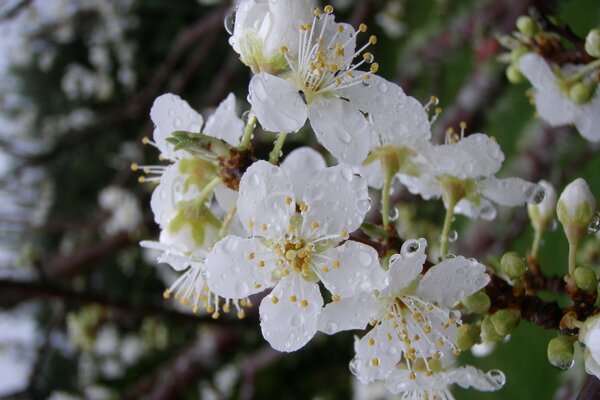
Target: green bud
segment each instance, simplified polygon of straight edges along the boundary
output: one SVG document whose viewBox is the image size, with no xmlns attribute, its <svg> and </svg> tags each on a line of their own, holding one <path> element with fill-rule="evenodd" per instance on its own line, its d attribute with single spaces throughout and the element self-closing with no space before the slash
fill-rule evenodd
<svg viewBox="0 0 600 400">
<path fill-rule="evenodd" d="M 536 21 L 532 17 L 528 16 L 521 16 L 516 20 L 516 25 L 519 31 L 524 35 L 530 37 L 534 35 L 539 32 L 539 27 Z"/>
<path fill-rule="evenodd" d="M 520 61 L 521 57 L 530 52 L 529 51 L 528 49 L 524 47 L 516 47 L 518 48 L 514 48 L 511 52 L 511 58 L 512 62 L 514 65 L 518 65 L 519 61 Z"/>
<path fill-rule="evenodd" d="M 493 324 L 490 318 L 484 318 L 481 324 L 481 337 L 483 341 L 488 342 L 497 342 L 502 341 L 503 337 L 497 333 Z"/>
<path fill-rule="evenodd" d="M 524 259 L 518 253 L 514 252 L 509 252 L 504 254 L 501 260 L 501 269 L 510 279 L 515 280 L 520 278 L 524 275 L 527 270 L 527 267 Z"/>
<path fill-rule="evenodd" d="M 506 72 L 507 79 L 508 79 L 510 83 L 517 84 L 524 82 L 526 79 L 524 75 L 522 73 L 517 65 L 513 64 L 512 64 L 507 67 Z"/>
<path fill-rule="evenodd" d="M 469 350 L 472 347 L 479 341 L 481 329 L 477 326 L 473 325 L 464 324 L 458 328 L 457 332 L 456 345 L 463 351 Z"/>
<path fill-rule="evenodd" d="M 593 220 L 595 216 L 596 204 L 595 198 L 586 182 L 582 178 L 578 178 L 566 187 L 560 197 L 557 206 L 557 217 L 563 226 L 569 242 L 578 241 L 586 232 L 589 225 Z"/>
<path fill-rule="evenodd" d="M 569 338 L 565 336 L 559 336 L 550 340 L 547 350 L 547 354 L 549 362 L 554 366 L 561 369 L 567 369 L 573 364 L 574 350 L 573 341 Z"/>
<path fill-rule="evenodd" d="M 511 333 L 516 328 L 517 324 L 517 316 L 512 311 L 505 309 L 504 310 L 500 310 L 495 313 L 489 318 L 497 334 L 503 337 Z"/>
<path fill-rule="evenodd" d="M 467 308 L 470 313 L 478 314 L 482 314 L 486 313 L 489 309 L 491 305 L 491 301 L 486 292 L 482 290 L 467 297 L 462 301 L 463 305 Z"/>
<path fill-rule="evenodd" d="M 597 282 L 598 284 L 596 273 L 592 269 L 585 267 L 580 267 L 575 268 L 574 275 L 574 279 L 577 286 L 579 288 L 586 291 L 593 292 L 597 290 Z"/>
<path fill-rule="evenodd" d="M 597 28 L 590 31 L 587 36 L 585 42 L 585 49 L 588 54 L 596 58 L 600 58 L 600 28 Z"/>
<path fill-rule="evenodd" d="M 589 102 L 595 93 L 597 86 L 597 84 L 593 82 L 578 82 L 573 85 L 569 91 L 569 95 L 570 99 L 579 104 L 584 104 Z"/>
</svg>

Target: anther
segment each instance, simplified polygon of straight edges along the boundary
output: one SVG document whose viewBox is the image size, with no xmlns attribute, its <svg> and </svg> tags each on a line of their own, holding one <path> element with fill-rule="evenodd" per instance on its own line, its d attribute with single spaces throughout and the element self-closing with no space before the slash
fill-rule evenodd
<svg viewBox="0 0 600 400">
<path fill-rule="evenodd" d="M 324 8 L 324 12 L 328 14 L 332 14 L 334 10 L 333 6 L 331 5 L 326 5 Z"/>
<path fill-rule="evenodd" d="M 291 297 L 290 295 L 290 300 L 291 302 L 295 302 L 297 301 L 297 297 L 296 295 L 292 295 Z"/>
<path fill-rule="evenodd" d="M 271 301 L 273 304 L 277 304 L 279 301 L 279 300 L 277 296 L 273 296 L 271 297 Z"/>
<path fill-rule="evenodd" d="M 371 359 L 371 365 L 374 366 L 379 366 L 380 364 L 380 360 L 378 358 L 375 358 Z"/>
<path fill-rule="evenodd" d="M 137 171 L 138 169 L 138 164 L 136 163 L 132 163 L 130 167 L 132 171 Z"/>
<path fill-rule="evenodd" d="M 305 299 L 300 302 L 300 306 L 304 308 L 308 307 L 309 304 L 307 300 Z"/>
<path fill-rule="evenodd" d="M 377 42 L 378 41 L 376 36 L 375 35 L 371 35 L 369 38 L 369 43 L 373 45 L 375 45 Z"/>
<path fill-rule="evenodd" d="M 379 64 L 377 63 L 373 63 L 370 67 L 370 71 L 373 73 L 377 73 L 379 69 Z"/>
<path fill-rule="evenodd" d="M 366 32 L 368 28 L 366 24 L 362 23 L 359 26 L 358 30 L 363 33 Z"/>
</svg>

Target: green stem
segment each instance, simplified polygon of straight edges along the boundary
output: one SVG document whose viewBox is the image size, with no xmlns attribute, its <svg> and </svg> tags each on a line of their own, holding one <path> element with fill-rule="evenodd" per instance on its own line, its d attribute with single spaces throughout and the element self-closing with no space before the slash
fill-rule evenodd
<svg viewBox="0 0 600 400">
<path fill-rule="evenodd" d="M 248 120 L 239 146 L 238 145 L 238 150 L 241 152 L 247 151 L 249 149 L 251 140 L 253 135 L 256 124 L 256 116 L 251 110 L 248 116 Z"/>
<path fill-rule="evenodd" d="M 535 258 L 536 260 L 539 249 L 541 241 L 542 235 L 542 230 L 540 229 L 535 229 L 535 233 L 533 242 L 532 244 L 531 255 L 534 260 Z"/>
<path fill-rule="evenodd" d="M 576 258 L 577 248 L 579 243 L 579 239 L 572 239 L 570 240 L 569 241 L 569 255 L 568 262 L 569 274 L 572 278 L 574 276 L 574 272 L 576 268 Z"/>
<path fill-rule="evenodd" d="M 440 255 L 442 258 L 446 256 L 448 251 L 449 236 L 453 217 L 454 215 L 454 211 L 457 201 L 451 198 L 448 202 L 442 233 L 440 239 Z"/>
<path fill-rule="evenodd" d="M 565 78 L 565 82 L 572 83 L 577 82 L 587 75 L 587 74 L 592 72 L 600 68 L 600 59 L 598 59 L 588 64 L 576 73 Z"/>
<path fill-rule="evenodd" d="M 226 236 L 228 229 L 235 215 L 237 208 L 237 202 L 233 204 L 233 205 L 225 216 L 222 223 L 218 233 L 217 241 L 221 239 L 225 236 Z"/>
<path fill-rule="evenodd" d="M 221 178 L 218 176 L 214 178 L 202 189 L 196 200 L 196 204 L 204 205 L 216 186 L 221 183 Z"/>
<path fill-rule="evenodd" d="M 382 219 L 384 228 L 388 229 L 390 222 L 390 195 L 393 178 L 393 174 L 391 173 L 390 169 L 384 166 L 384 182 L 382 190 L 382 209 L 381 211 L 382 215 Z"/>
<path fill-rule="evenodd" d="M 278 163 L 283 146 L 286 140 L 288 134 L 286 133 L 280 133 L 275 141 L 274 146 L 272 150 L 269 154 L 269 162 L 275 165 Z"/>
</svg>

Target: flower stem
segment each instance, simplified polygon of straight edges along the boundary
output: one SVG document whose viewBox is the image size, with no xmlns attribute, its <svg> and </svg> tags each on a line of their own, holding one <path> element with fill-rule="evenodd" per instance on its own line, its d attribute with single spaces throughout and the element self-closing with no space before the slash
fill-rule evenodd
<svg viewBox="0 0 600 400">
<path fill-rule="evenodd" d="M 568 262 L 569 274 L 572 278 L 573 277 L 575 269 L 576 269 L 576 258 L 577 248 L 579 243 L 579 239 L 570 238 L 572 239 L 570 240 L 569 241 L 569 255 Z"/>
<path fill-rule="evenodd" d="M 454 210 L 457 202 L 453 199 L 448 200 L 447 208 L 444 223 L 440 240 L 440 255 L 442 258 L 446 256 L 448 251 L 449 236 L 453 217 L 454 215 Z"/>
<path fill-rule="evenodd" d="M 248 120 L 239 146 L 238 145 L 238 150 L 242 152 L 249 150 L 251 140 L 253 135 L 256 124 L 256 116 L 251 110 L 248 116 Z"/>
<path fill-rule="evenodd" d="M 223 238 L 227 233 L 227 231 L 230 225 L 237 210 L 237 203 L 238 202 L 234 203 L 230 209 L 224 217 L 222 224 L 218 232 L 218 234 L 217 241 Z"/>
<path fill-rule="evenodd" d="M 384 167 L 384 182 L 382 190 L 382 209 L 381 209 L 383 225 L 386 230 L 389 226 L 390 222 L 390 197 L 391 187 L 393 179 L 393 175 L 389 168 Z"/>
<path fill-rule="evenodd" d="M 274 146 L 272 150 L 269 154 L 269 162 L 275 165 L 278 163 L 280 156 L 281 151 L 286 140 L 288 134 L 286 133 L 280 133 L 275 141 Z"/>
<path fill-rule="evenodd" d="M 204 204 L 208 198 L 212 193 L 215 187 L 220 183 L 221 183 L 221 177 L 217 176 L 211 180 L 202 190 L 198 196 L 196 200 L 196 204 L 204 205 Z"/>
<path fill-rule="evenodd" d="M 541 241 L 542 235 L 542 230 L 540 229 L 535 229 L 535 233 L 533 242 L 532 244 L 531 255 L 534 260 L 535 258 L 536 260 L 539 249 Z"/>
<path fill-rule="evenodd" d="M 572 75 L 568 76 L 565 80 L 570 83 L 573 83 L 578 81 L 589 73 L 590 73 L 600 68 L 600 59 L 592 62 L 588 64 L 584 67 Z"/>
</svg>

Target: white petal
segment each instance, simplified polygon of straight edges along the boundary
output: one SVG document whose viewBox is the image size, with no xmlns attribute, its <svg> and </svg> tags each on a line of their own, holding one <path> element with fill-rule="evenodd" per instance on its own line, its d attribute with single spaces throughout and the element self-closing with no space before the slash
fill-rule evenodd
<svg viewBox="0 0 600 400">
<path fill-rule="evenodd" d="M 600 366 L 592 356 L 589 351 L 588 349 L 584 349 L 584 355 L 585 369 L 588 374 L 593 375 L 600 379 Z"/>
<path fill-rule="evenodd" d="M 238 196 L 238 192 L 234 191 L 223 184 L 218 184 L 214 190 L 215 198 L 219 206 L 224 212 L 228 212 L 236 204 Z"/>
<path fill-rule="evenodd" d="M 271 294 L 263 299 L 259 309 L 261 321 L 261 328 L 263 335 L 273 348 L 280 351 L 291 352 L 303 347 L 314 335 L 317 331 L 318 318 L 323 305 L 323 300 L 317 284 L 306 281 L 297 273 L 292 273 L 276 285 Z M 295 301 L 290 300 L 295 295 Z"/>
<path fill-rule="evenodd" d="M 545 190 L 540 185 L 523 180 L 519 178 L 514 178 L 499 179 L 491 177 L 482 182 L 482 194 L 489 199 L 501 205 L 512 207 L 524 205 L 527 202 L 534 202 L 535 195 Z"/>
<path fill-rule="evenodd" d="M 345 166 L 339 165 L 324 169 L 317 174 L 311 182 L 307 185 L 303 200 L 308 207 L 308 211 L 303 214 L 303 232 L 304 236 L 320 237 L 330 235 L 337 235 L 343 232 L 350 233 L 358 229 L 370 207 L 370 202 L 367 184 L 363 178 L 352 173 L 352 168 Z"/>
<path fill-rule="evenodd" d="M 442 196 L 443 192 L 441 185 L 434 175 L 428 173 L 423 171 L 420 176 L 412 176 L 404 174 L 398 174 L 397 176 L 401 183 L 406 186 L 410 193 L 420 195 L 423 199 L 428 200 L 434 198 L 438 198 Z"/>
<path fill-rule="evenodd" d="M 564 96 L 557 87 L 551 87 L 546 89 L 540 89 L 535 96 L 537 111 L 541 118 L 551 125 L 554 126 L 566 125 L 572 123 L 575 119 L 577 105 Z"/>
<path fill-rule="evenodd" d="M 206 260 L 206 280 L 211 291 L 222 297 L 234 299 L 243 299 L 252 294 L 261 292 L 272 285 L 271 272 L 275 268 L 274 257 L 271 250 L 262 245 L 258 239 L 245 239 L 229 235 L 219 241 L 208 254 Z M 260 261 L 264 261 L 265 265 L 261 267 Z"/>
<path fill-rule="evenodd" d="M 464 215 L 473 219 L 480 218 L 486 220 L 491 220 L 495 219 L 496 215 L 496 209 L 492 203 L 485 198 L 481 198 L 478 204 L 475 203 L 463 198 L 459 201 L 455 207 L 454 213 Z"/>
<path fill-rule="evenodd" d="M 487 285 L 490 279 L 485 272 L 485 266 L 474 260 L 470 260 L 460 256 L 452 258 L 447 258 L 438 264 L 429 269 L 417 287 L 417 295 L 429 301 L 436 301 L 443 307 L 451 307 L 458 301 L 476 292 Z"/>
<path fill-rule="evenodd" d="M 556 77 L 548 64 L 544 59 L 544 58 L 534 53 L 528 53 L 520 58 L 519 63 L 520 70 L 536 89 L 541 89 L 556 86 Z"/>
<path fill-rule="evenodd" d="M 595 142 L 600 141 L 600 91 L 598 88 L 594 97 L 588 104 L 582 105 L 577 110 L 574 121 L 577 128 L 583 137 L 590 141 Z"/>
<path fill-rule="evenodd" d="M 309 119 L 318 141 L 333 155 L 341 162 L 350 165 L 358 165 L 366 158 L 371 142 L 371 134 L 369 125 L 363 114 L 351 103 L 341 99 L 325 97 L 319 97 L 309 105 Z"/>
<path fill-rule="evenodd" d="M 393 255 L 390 259 L 390 263 L 388 273 L 389 284 L 384 293 L 391 295 L 396 295 L 411 284 L 421 273 L 425 262 L 427 258 L 425 251 L 427 247 L 427 243 L 425 239 L 421 238 L 419 239 L 406 241 L 402 248 L 401 254 Z"/>
<path fill-rule="evenodd" d="M 359 174 L 365 178 L 369 187 L 380 190 L 383 186 L 384 181 L 384 177 L 380 161 L 377 159 L 367 165 L 362 165 L 355 167 L 353 167 L 353 171 Z"/>
<path fill-rule="evenodd" d="M 301 147 L 290 152 L 281 164 L 280 167 L 284 170 L 294 186 L 294 192 L 297 199 L 302 199 L 304 194 L 305 189 L 309 181 L 316 176 L 318 172 L 326 168 L 326 162 L 322 155 L 310 147 Z"/>
<path fill-rule="evenodd" d="M 161 176 L 159 185 L 154 190 L 151 198 L 150 205 L 153 212 L 155 221 L 161 228 L 165 228 L 176 211 L 176 206 L 178 202 L 188 199 L 197 194 L 194 185 L 190 186 L 187 193 L 184 190 L 185 176 L 179 173 L 179 164 L 173 164 L 166 169 Z"/>
<path fill-rule="evenodd" d="M 504 159 L 504 155 L 496 141 L 483 134 L 473 134 L 453 144 L 444 145 L 433 147 L 431 163 L 436 167 L 436 175 L 448 174 L 463 179 L 470 178 L 487 177 L 496 173 L 500 168 Z"/>
<path fill-rule="evenodd" d="M 319 255 L 315 255 L 314 261 L 325 286 L 331 293 L 343 297 L 349 297 L 359 292 L 377 290 L 382 289 L 386 283 L 386 274 L 380 265 L 377 252 L 370 246 L 354 241 L 348 241 L 340 246 L 330 249 Z M 327 265 L 326 272 L 322 269 L 321 265 Z M 333 267 L 332 263 L 339 263 L 339 266 Z"/>
<path fill-rule="evenodd" d="M 318 329 L 327 334 L 331 335 L 341 331 L 357 329 L 365 329 L 366 325 L 374 318 L 379 310 L 379 301 L 371 292 L 361 292 L 354 296 L 348 298 L 344 298 L 327 304 L 321 313 L 319 318 Z"/>
<path fill-rule="evenodd" d="M 250 83 L 249 90 L 249 101 L 252 105 L 252 109 L 256 113 L 258 120 L 264 129 L 271 132 L 284 133 L 294 132 L 302 128 L 307 118 L 307 107 L 300 96 L 296 87 L 290 82 L 284 79 L 263 72 L 253 77 Z"/>
<path fill-rule="evenodd" d="M 435 373 L 431 376 L 428 376 L 424 373 L 416 373 L 416 378 L 411 380 L 409 371 L 406 369 L 395 369 L 385 380 L 385 387 L 393 394 L 398 394 L 406 392 L 416 392 L 425 393 L 425 391 L 433 391 L 433 392 L 446 390 L 448 387 L 447 378 L 443 372 Z"/>
<path fill-rule="evenodd" d="M 152 120 L 155 125 L 154 135 L 153 136 L 158 148 L 165 157 L 172 160 L 176 157 L 173 151 L 173 146 L 165 140 L 175 131 L 187 131 L 197 133 L 201 131 L 203 120 L 202 116 L 192 109 L 188 103 L 176 95 L 168 93 L 160 96 L 156 98 L 151 109 L 150 114 Z"/>
<path fill-rule="evenodd" d="M 505 382 L 505 376 L 501 371 L 495 370 L 486 373 L 472 366 L 466 366 L 458 368 L 452 369 L 444 373 L 449 384 L 457 384 L 463 388 L 473 388 L 480 391 L 495 391 L 501 389 Z"/>
<path fill-rule="evenodd" d="M 238 146 L 244 129 L 244 122 L 236 115 L 236 99 L 233 93 L 230 93 L 226 99 L 221 102 L 213 114 L 208 119 L 204 131 L 205 134 L 221 139 L 233 146 Z"/>
<path fill-rule="evenodd" d="M 394 370 L 396 365 L 401 360 L 402 351 L 397 340 L 388 341 L 388 337 L 395 337 L 396 333 L 388 320 L 384 320 L 383 322 L 375 327 L 360 340 L 356 340 L 354 345 L 356 354 L 355 358 L 350 362 L 350 369 L 362 383 L 370 383 L 376 380 L 384 379 Z"/>
<path fill-rule="evenodd" d="M 237 205 L 239 218 L 250 234 L 266 237 L 280 237 L 287 231 L 290 218 L 295 212 L 296 204 L 292 184 L 284 172 L 280 168 L 265 161 L 261 160 L 251 165 L 246 171 L 240 181 L 240 188 Z"/>
</svg>

